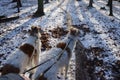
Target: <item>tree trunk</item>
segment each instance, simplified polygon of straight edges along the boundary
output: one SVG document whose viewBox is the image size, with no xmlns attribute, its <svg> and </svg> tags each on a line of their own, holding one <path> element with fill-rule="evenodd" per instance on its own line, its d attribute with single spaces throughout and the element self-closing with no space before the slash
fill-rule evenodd
<svg viewBox="0 0 120 80">
<path fill-rule="evenodd" d="M 93 7 L 93 0 L 89 0 L 89 6 L 87 7 L 91 7 L 89 8 Z"/>
<path fill-rule="evenodd" d="M 17 5 L 19 5 L 19 7 L 22 7 L 21 0 L 12 0 L 12 2 L 17 2 Z"/>
<path fill-rule="evenodd" d="M 43 4 L 43 0 L 38 0 L 38 8 L 36 12 L 34 13 L 33 17 L 40 17 L 44 15 L 44 9 Z"/>
<path fill-rule="evenodd" d="M 112 0 L 108 0 L 111 2 L 109 2 L 110 12 L 109 16 L 113 16 L 113 12 L 112 7 L 113 9 L 112 5 L 113 7 L 112 2 Z"/>
<path fill-rule="evenodd" d="M 12 2 L 17 2 L 17 0 L 12 0 Z"/>
<path fill-rule="evenodd" d="M 45 4 L 49 3 L 49 0 L 45 0 Z"/>
<path fill-rule="evenodd" d="M 21 1 L 20 0 L 16 0 L 17 2 L 18 13 L 19 11 L 20 13 L 20 7 L 22 7 Z"/>
<path fill-rule="evenodd" d="M 108 0 L 107 6 L 110 6 L 110 0 Z"/>
<path fill-rule="evenodd" d="M 82 45 L 80 41 L 78 41 L 75 48 L 76 64 L 76 79 L 74 80 L 90 80 L 90 79 L 87 72 L 85 66 L 86 68 L 85 62 L 86 64 L 87 58 L 87 56 L 86 55 L 84 46 Z"/>
<path fill-rule="evenodd" d="M 17 0 L 17 3 L 19 7 L 22 7 L 21 0 Z"/>
</svg>

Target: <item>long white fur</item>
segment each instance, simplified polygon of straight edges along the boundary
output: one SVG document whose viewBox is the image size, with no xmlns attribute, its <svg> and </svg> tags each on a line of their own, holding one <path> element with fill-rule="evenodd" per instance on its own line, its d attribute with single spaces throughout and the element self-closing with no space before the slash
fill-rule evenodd
<svg viewBox="0 0 120 80">
<path fill-rule="evenodd" d="M 39 33 L 37 34 L 38 38 L 35 42 L 35 44 L 33 44 L 35 49 L 37 50 L 37 54 L 34 54 L 34 51 L 32 57 L 34 59 L 30 59 L 33 60 L 29 63 L 31 63 L 30 66 L 27 66 L 30 68 L 35 66 L 39 64 L 39 58 L 40 60 L 39 56 L 41 55 L 41 48 L 42 44 L 40 39 L 39 39 L 41 36 L 41 34 Z M 35 57 L 36 57 L 36 58 L 35 59 Z M 34 71 L 35 71 L 35 70 L 34 69 Z"/>
<path fill-rule="evenodd" d="M 71 54 L 73 53 L 69 53 L 65 50 L 62 55 L 59 61 L 57 61 L 57 63 L 52 66 L 49 71 L 46 72 L 44 76 L 48 79 L 46 80 L 57 80 L 57 75 L 58 71 L 64 67 L 65 67 L 66 71 L 65 72 L 65 78 L 67 75 L 68 68 L 69 62 L 70 60 L 68 59 L 70 59 L 68 55 L 69 54 L 73 55 Z M 39 80 L 37 79 L 40 75 L 41 74 L 42 74 L 44 70 L 46 70 L 50 65 L 56 61 L 56 59 L 54 59 L 46 63 L 42 66 L 39 66 L 36 71 L 33 77 L 33 80 Z M 52 48 L 44 54 L 41 56 L 43 56 L 41 60 L 42 61 L 44 62 L 46 58 L 47 59 L 49 58 L 47 57 L 52 57 L 59 54 L 62 50 L 63 49 L 55 47 L 53 48 Z M 75 43 L 76 43 L 77 37 L 72 35 L 69 33 L 66 38 L 59 42 L 62 42 L 68 44 L 69 40 L 70 42 L 71 43 L 67 46 L 70 48 L 71 52 L 73 51 Z"/>
<path fill-rule="evenodd" d="M 30 65 L 31 65 L 30 58 L 29 56 L 19 49 L 16 49 L 16 51 L 8 56 L 6 62 L 4 63 L 10 64 L 20 69 L 20 73 L 22 73 L 26 68 L 27 67 Z M 40 39 L 38 44 L 37 42 L 37 47 L 35 46 L 35 42 L 37 38 L 36 36 L 32 36 L 30 34 L 27 40 L 24 44 L 26 43 L 34 46 L 35 49 L 36 47 L 37 53 L 36 55 L 39 56 L 39 55 L 41 52 L 40 53 L 41 49 L 41 43 Z M 34 66 L 38 64 L 39 57 L 38 56 L 35 63 L 34 61 L 35 64 L 31 66 Z M 38 37 L 40 37 L 39 35 Z M 39 52 L 39 53 L 38 54 L 38 52 Z"/>
</svg>

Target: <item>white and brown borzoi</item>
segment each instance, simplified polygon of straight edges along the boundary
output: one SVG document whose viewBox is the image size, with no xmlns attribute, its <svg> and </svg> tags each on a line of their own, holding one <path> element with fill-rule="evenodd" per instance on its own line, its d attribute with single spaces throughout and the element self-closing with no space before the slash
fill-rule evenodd
<svg viewBox="0 0 120 80">
<path fill-rule="evenodd" d="M 77 29 L 71 28 L 66 38 L 61 41 L 58 43 L 57 43 L 56 47 L 52 48 L 49 50 L 43 55 L 47 55 L 46 56 L 46 58 L 50 56 L 51 58 L 51 56 L 55 56 L 56 57 L 55 59 L 48 62 L 43 65 L 38 67 L 34 75 L 33 76 L 33 80 L 57 80 L 57 75 L 58 71 L 61 71 L 61 69 L 65 68 L 65 77 L 67 77 L 67 74 L 69 62 L 72 55 L 72 52 L 74 48 L 77 38 L 79 34 L 79 30 Z M 56 56 L 54 55 L 58 55 L 61 54 L 60 56 Z M 45 58 L 44 56 L 43 56 L 44 57 L 43 60 L 44 62 Z M 42 61 L 42 58 L 41 59 Z"/>
<path fill-rule="evenodd" d="M 31 61 L 35 60 L 34 61 L 34 65 L 31 66 L 33 66 L 37 65 L 39 61 L 38 62 L 39 58 L 41 44 L 40 40 L 39 40 L 41 36 L 40 32 L 40 28 L 38 27 L 33 27 L 32 25 L 31 30 L 28 31 L 29 35 L 29 36 L 26 42 L 19 47 L 16 51 L 8 56 L 4 66 L 2 67 L 1 71 L 1 75 L 4 75 L 10 73 L 21 73 L 25 70 L 27 66 L 31 65 L 32 63 Z M 37 44 L 36 42 L 37 40 Z"/>
</svg>

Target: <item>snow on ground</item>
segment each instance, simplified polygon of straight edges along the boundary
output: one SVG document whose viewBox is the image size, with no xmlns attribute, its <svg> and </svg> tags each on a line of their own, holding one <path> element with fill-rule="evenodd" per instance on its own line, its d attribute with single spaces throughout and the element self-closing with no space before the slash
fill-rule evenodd
<svg viewBox="0 0 120 80">
<path fill-rule="evenodd" d="M 88 31 L 84 30 L 82 35 L 78 38 L 82 41 L 83 44 L 86 48 L 99 47 L 104 49 L 104 51 L 100 53 L 100 54 L 96 56 L 95 54 L 91 53 L 91 56 L 89 53 L 89 59 L 93 61 L 97 58 L 97 59 L 102 61 L 102 65 L 96 65 L 95 63 L 95 68 L 92 72 L 97 75 L 98 79 L 98 80 L 102 77 L 106 80 L 118 80 L 117 78 L 115 79 L 113 75 L 116 74 L 120 74 L 120 70 L 119 72 L 120 66 L 120 15 L 120 3 L 114 0 L 113 7 L 114 16 L 108 16 L 109 14 L 109 8 L 105 6 L 107 4 L 107 0 L 94 0 L 94 8 L 90 9 L 87 8 L 89 0 L 76 1 L 74 0 L 68 0 L 50 1 L 50 3 L 44 5 L 45 16 L 44 16 L 40 18 L 31 18 L 30 16 L 36 11 L 37 7 L 37 0 L 22 0 L 22 5 L 24 6 L 20 8 L 21 13 L 13 13 L 18 11 L 16 10 L 18 9 L 11 9 L 17 4 L 13 3 L 8 3 L 12 1 L 13 0 L 0 0 L 0 15 L 5 15 L 8 17 L 19 15 L 20 17 L 19 19 L 8 22 L 2 23 L 0 23 L 0 64 L 2 65 L 4 62 L 7 56 L 13 52 L 21 43 L 25 42 L 25 41 L 27 37 L 26 30 L 27 30 L 33 25 L 37 26 L 41 26 L 44 31 L 48 31 L 56 27 L 62 27 L 66 29 L 66 14 L 61 8 L 69 12 L 72 17 L 73 23 L 73 25 L 77 25 L 78 28 L 82 24 L 83 24 L 90 30 Z M 75 59 L 74 54 L 71 61 L 70 68 L 68 74 L 68 80 L 75 80 Z M 54 43 L 63 38 L 57 39 L 59 38 L 51 38 L 50 41 L 51 45 L 53 43 L 54 45 Z M 106 10 L 100 10 L 101 6 L 106 8 Z M 103 71 L 104 75 L 99 75 L 101 71 Z"/>
</svg>

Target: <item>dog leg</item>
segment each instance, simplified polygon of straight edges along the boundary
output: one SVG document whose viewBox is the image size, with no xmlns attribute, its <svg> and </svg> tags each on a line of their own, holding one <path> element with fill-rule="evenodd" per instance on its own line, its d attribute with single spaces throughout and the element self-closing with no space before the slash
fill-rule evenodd
<svg viewBox="0 0 120 80">
<path fill-rule="evenodd" d="M 63 68 L 60 68 L 59 72 L 60 70 L 60 75 L 63 75 L 64 71 L 64 66 Z"/>
<path fill-rule="evenodd" d="M 65 67 L 65 80 L 67 79 L 67 78 L 68 66 L 69 66 L 68 63 Z"/>
<path fill-rule="evenodd" d="M 34 55 L 34 64 L 35 66 L 38 65 L 39 61 L 39 55 Z"/>
</svg>

